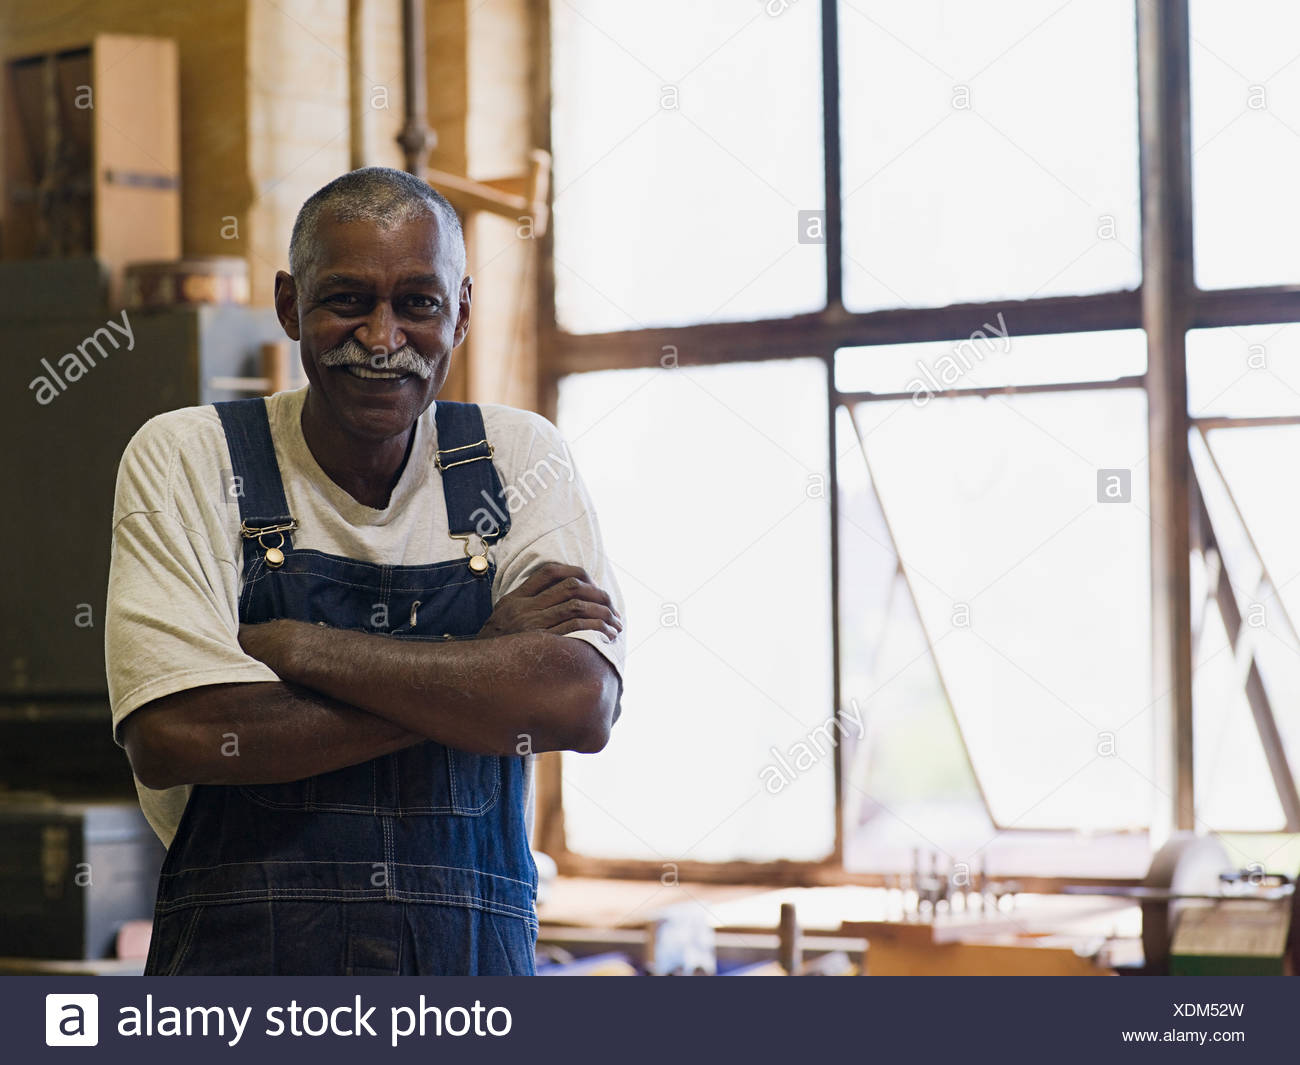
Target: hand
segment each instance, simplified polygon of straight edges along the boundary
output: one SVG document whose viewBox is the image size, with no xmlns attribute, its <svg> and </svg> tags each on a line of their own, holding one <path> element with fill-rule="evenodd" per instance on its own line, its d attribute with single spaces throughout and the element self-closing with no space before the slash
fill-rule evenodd
<svg viewBox="0 0 1300 1065">
<path fill-rule="evenodd" d="M 601 631 L 611 639 L 616 639 L 624 626 L 607 593 L 595 585 L 584 569 L 549 561 L 535 569 L 519 587 L 501 598 L 478 636 L 492 637 L 531 631 L 546 631 L 561 635 L 581 630 Z"/>
</svg>

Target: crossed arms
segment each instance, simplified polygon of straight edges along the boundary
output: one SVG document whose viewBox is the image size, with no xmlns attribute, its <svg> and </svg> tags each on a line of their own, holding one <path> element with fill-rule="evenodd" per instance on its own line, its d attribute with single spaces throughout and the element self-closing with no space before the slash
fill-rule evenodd
<svg viewBox="0 0 1300 1065">
<path fill-rule="evenodd" d="M 579 568 L 552 562 L 536 568 L 518 589 L 502 597 L 476 639 L 442 642 L 407 640 L 286 620 L 240 626 L 239 639 L 245 652 L 267 664 L 281 681 L 210 685 L 173 693 L 137 708 L 121 725 L 123 742 L 135 774 L 144 786 L 156 789 L 185 784 L 266 784 L 296 780 L 369 760 L 430 739 L 473 753 L 509 755 L 552 750 L 599 751 L 606 744 L 620 694 L 618 674 L 605 658 L 586 641 L 565 638 L 566 633 L 590 628 L 616 639 L 623 627 L 608 595 Z"/>
</svg>

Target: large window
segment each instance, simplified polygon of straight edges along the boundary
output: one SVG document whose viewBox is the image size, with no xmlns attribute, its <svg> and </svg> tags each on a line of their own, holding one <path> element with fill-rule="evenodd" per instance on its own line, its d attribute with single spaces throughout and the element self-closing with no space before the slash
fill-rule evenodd
<svg viewBox="0 0 1300 1065">
<path fill-rule="evenodd" d="M 761 877 L 779 861 L 858 879 L 911 867 L 919 851 L 1013 875 L 1141 876 L 1181 788 L 1195 788 L 1195 827 L 1223 835 L 1241 864 L 1271 865 L 1300 822 L 1292 768 L 1300 758 L 1300 574 L 1295 493 L 1278 492 L 1276 474 L 1300 460 L 1300 367 L 1295 348 L 1300 296 L 1280 284 L 1296 280 L 1289 175 L 1300 133 L 1288 86 L 1300 76 L 1285 3 L 1253 3 L 1249 20 L 1209 2 L 1165 5 L 1157 19 L 1131 2 L 728 0 L 640 8 L 607 0 L 552 0 L 553 270 L 543 273 L 547 375 L 559 396 L 555 414 L 591 487 L 630 611 L 626 715 L 600 758 L 564 758 L 562 860 L 656 873 L 666 862 Z M 1143 299 L 1143 253 L 1194 246 L 1194 273 L 1157 275 L 1163 302 Z M 1150 445 L 1170 419 L 1187 427 L 1187 478 L 1171 484 L 1169 456 Z M 1160 657 L 1182 640 L 1191 667 L 1171 672 L 1194 712 L 1172 715 Z M 1138 85 L 1172 85 L 1167 114 L 1142 103 Z M 1169 544 L 1191 547 L 1171 586 Z M 1170 769 L 1168 752 L 1190 740 L 1190 756 Z M 1141 188 L 1163 211 L 1143 219 Z"/>
<path fill-rule="evenodd" d="M 625 0 L 557 0 L 552 4 L 555 185 L 555 311 L 560 326 L 574 332 L 755 319 L 818 310 L 825 305 L 825 270 L 818 243 L 798 243 L 797 212 L 822 212 L 824 204 L 819 8 L 804 0 L 775 20 L 752 0 L 706 3 L 684 0 L 629 5 Z"/>
<path fill-rule="evenodd" d="M 823 859 L 833 850 L 833 819 L 826 816 L 833 785 L 833 757 L 796 766 L 795 746 L 821 731 L 832 703 L 825 365 L 818 359 L 763 364 L 616 371 L 572 376 L 561 385 L 559 420 L 597 504 L 631 620 L 623 718 L 602 758 L 569 757 L 564 768 L 564 801 L 570 848 L 587 853 L 668 861 Z"/>
<path fill-rule="evenodd" d="M 1140 281 L 1134 21 L 1131 2 L 1116 0 L 1061 5 L 1028 0 L 967 4 L 956 0 L 847 0 L 839 4 L 845 304 L 854 311 L 1129 289 Z"/>
<path fill-rule="evenodd" d="M 1293 253 L 1300 239 L 1300 212 L 1296 212 L 1293 176 L 1300 167 L 1300 7 L 1282 0 L 1247 0 L 1229 5 L 1207 0 L 1191 0 L 1191 75 L 1192 163 L 1196 194 L 1194 208 L 1197 284 L 1206 289 L 1300 282 L 1300 258 Z"/>
</svg>

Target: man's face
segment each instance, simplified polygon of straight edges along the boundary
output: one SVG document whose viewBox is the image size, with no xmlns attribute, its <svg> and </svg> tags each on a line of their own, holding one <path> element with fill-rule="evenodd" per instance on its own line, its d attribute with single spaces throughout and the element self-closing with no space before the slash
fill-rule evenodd
<svg viewBox="0 0 1300 1065">
<path fill-rule="evenodd" d="M 461 343 L 468 328 L 471 282 L 460 277 L 451 247 L 435 217 L 424 217 L 389 230 L 365 221 L 343 223 L 322 217 L 317 229 L 318 253 L 307 277 L 294 279 L 281 271 L 276 280 L 276 307 L 287 335 L 299 341 L 304 369 L 326 417 L 349 436 L 377 442 L 405 433 L 436 397 L 447 377 L 453 349 Z"/>
</svg>

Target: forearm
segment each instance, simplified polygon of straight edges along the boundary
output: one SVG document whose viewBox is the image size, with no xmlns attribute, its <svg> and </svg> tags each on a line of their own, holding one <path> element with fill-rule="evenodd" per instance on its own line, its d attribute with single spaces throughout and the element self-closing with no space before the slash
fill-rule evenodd
<svg viewBox="0 0 1300 1065">
<path fill-rule="evenodd" d="M 599 653 L 583 641 L 543 632 L 526 632 L 496 637 L 443 642 L 414 641 L 310 625 L 296 625 L 286 643 L 290 650 L 269 663 L 282 677 L 367 711 L 454 748 L 484 754 L 601 749 L 606 742 L 618 693 L 617 677 Z"/>
<path fill-rule="evenodd" d="M 424 741 L 424 737 L 390 721 L 314 691 L 289 684 L 271 682 L 208 686 L 166 696 L 135 711 L 127 720 L 132 723 L 132 738 L 126 746 L 140 780 L 152 789 L 185 784 L 265 784 L 292 781 L 360 763 Z"/>
</svg>

